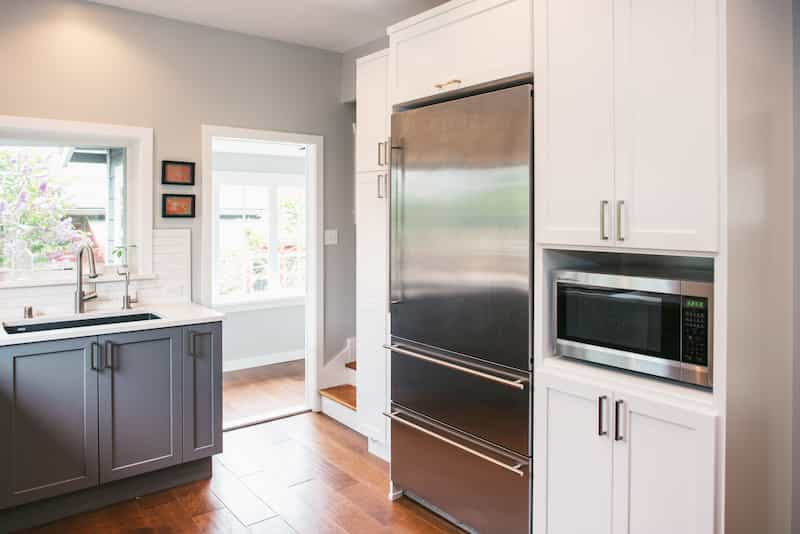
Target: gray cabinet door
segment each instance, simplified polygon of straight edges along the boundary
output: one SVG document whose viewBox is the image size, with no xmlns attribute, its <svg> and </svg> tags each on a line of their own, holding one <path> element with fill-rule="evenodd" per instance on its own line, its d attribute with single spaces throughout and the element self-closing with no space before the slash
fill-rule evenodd
<svg viewBox="0 0 800 534">
<path fill-rule="evenodd" d="M 201 324 L 184 328 L 183 385 L 183 461 L 190 461 L 220 453 L 222 449 L 222 329 L 220 323 Z"/>
<path fill-rule="evenodd" d="M 181 364 L 182 343 L 180 327 L 102 336 L 98 339 L 103 350 L 106 367 L 99 375 L 99 410 L 100 482 L 104 483 L 175 465 L 181 461 Z"/>
<path fill-rule="evenodd" d="M 96 350 L 96 337 L 49 342 L 35 343 L 0 348 L 0 508 L 5 508 L 98 485 L 97 437 L 98 425 L 97 401 L 98 373 L 94 370 L 93 354 Z"/>
</svg>

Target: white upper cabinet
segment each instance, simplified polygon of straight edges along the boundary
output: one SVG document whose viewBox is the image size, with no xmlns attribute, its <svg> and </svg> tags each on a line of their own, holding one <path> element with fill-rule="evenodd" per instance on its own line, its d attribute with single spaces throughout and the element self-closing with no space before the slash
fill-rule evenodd
<svg viewBox="0 0 800 534">
<path fill-rule="evenodd" d="M 389 108 L 387 95 L 388 87 L 388 49 L 357 59 L 356 68 L 356 122 L 357 126 L 356 147 L 356 172 L 380 171 L 388 169 Z"/>
<path fill-rule="evenodd" d="M 605 245 L 611 242 L 614 193 L 613 92 L 613 0 L 537 0 L 534 19 L 536 40 L 534 101 L 536 209 L 536 232 L 542 242 L 577 245 Z"/>
<path fill-rule="evenodd" d="M 623 217 L 618 223 L 625 246 L 641 248 L 713 251 L 718 248 L 719 195 L 720 181 L 720 85 L 719 4 L 713 0 L 624 0 L 616 3 L 616 159 L 615 170 L 617 210 Z"/>
<path fill-rule="evenodd" d="M 714 532 L 715 498 L 716 416 L 703 407 L 690 407 L 642 397 L 597 381 L 578 380 L 540 369 L 535 373 L 534 430 L 534 448 L 536 472 L 534 479 L 534 533 L 543 534 L 709 534 Z"/>
<path fill-rule="evenodd" d="M 535 44 L 535 136 L 537 195 L 537 238 L 541 243 L 707 252 L 718 250 L 721 159 L 720 8 L 716 0 L 534 0 Z"/>
<path fill-rule="evenodd" d="M 513 75 L 527 73 L 532 70 L 531 11 L 531 0 L 453 0 L 442 5 L 390 27 L 390 102 L 395 104 L 458 88 L 486 82 Z"/>
</svg>

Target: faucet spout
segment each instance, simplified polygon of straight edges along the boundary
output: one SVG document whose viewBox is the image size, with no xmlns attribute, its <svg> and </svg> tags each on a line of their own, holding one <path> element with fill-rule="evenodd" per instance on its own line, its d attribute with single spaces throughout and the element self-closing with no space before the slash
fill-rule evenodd
<svg viewBox="0 0 800 534">
<path fill-rule="evenodd" d="M 84 245 L 77 250 L 76 259 L 76 281 L 75 304 L 75 313 L 85 313 L 85 302 L 97 297 L 96 290 L 87 295 L 83 289 L 83 261 L 84 253 L 88 253 L 88 262 L 89 272 L 87 277 L 91 279 L 97 278 L 96 263 L 93 249 L 88 245 Z"/>
</svg>

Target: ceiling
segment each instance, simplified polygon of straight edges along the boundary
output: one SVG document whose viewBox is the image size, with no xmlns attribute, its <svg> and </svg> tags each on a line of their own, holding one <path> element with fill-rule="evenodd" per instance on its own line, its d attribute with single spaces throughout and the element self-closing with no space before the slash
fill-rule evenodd
<svg viewBox="0 0 800 534">
<path fill-rule="evenodd" d="M 440 4 L 446 0 L 205 0 L 89 0 L 94 2 L 197 24 L 340 52 L 346 51 L 384 36 L 387 26 Z"/>
</svg>

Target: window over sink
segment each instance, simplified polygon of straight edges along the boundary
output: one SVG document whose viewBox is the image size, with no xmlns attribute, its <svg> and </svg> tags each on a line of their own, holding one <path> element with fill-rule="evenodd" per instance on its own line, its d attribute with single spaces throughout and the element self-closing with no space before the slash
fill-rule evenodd
<svg viewBox="0 0 800 534">
<path fill-rule="evenodd" d="M 98 263 L 110 265 L 127 261 L 126 238 L 126 149 L 121 147 L 36 146 L 25 143 L 15 144 L 0 144 L 0 270 L 23 276 L 25 271 L 65 270 L 74 266 L 76 249 L 83 245 L 91 245 Z"/>
<path fill-rule="evenodd" d="M 98 282 L 118 279 L 114 267 L 104 271 L 103 267 L 127 263 L 131 274 L 139 278 L 153 277 L 153 130 L 145 127 L 0 115 L 0 288 L 74 284 L 75 253 L 79 246 L 88 244 L 93 249 L 101 275 Z"/>
</svg>

